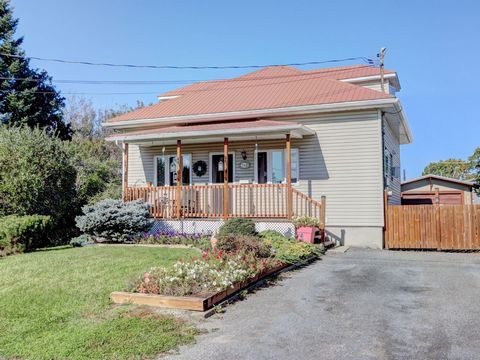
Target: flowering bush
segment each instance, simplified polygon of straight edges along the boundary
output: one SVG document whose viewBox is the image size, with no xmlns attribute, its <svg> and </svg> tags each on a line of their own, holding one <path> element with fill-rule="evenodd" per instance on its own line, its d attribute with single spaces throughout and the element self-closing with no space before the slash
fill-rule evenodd
<svg viewBox="0 0 480 360">
<path fill-rule="evenodd" d="M 234 286 L 237 283 L 253 277 L 265 271 L 281 264 L 280 262 L 271 258 L 265 259 L 259 259 L 250 253 L 241 253 L 231 254 L 221 251 L 208 251 L 203 253 L 201 258 L 193 258 L 188 262 L 180 260 L 171 267 L 167 268 L 163 267 L 153 268 L 147 272 L 132 285 L 134 291 L 142 293 L 158 294 L 176 296 L 187 296 L 191 295 L 202 296 L 208 296 Z"/>
</svg>

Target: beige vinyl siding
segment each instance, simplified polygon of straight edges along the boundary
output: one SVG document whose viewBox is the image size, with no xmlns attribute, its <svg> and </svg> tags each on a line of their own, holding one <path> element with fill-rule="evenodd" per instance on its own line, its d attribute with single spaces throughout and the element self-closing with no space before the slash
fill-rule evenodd
<svg viewBox="0 0 480 360">
<path fill-rule="evenodd" d="M 145 160 L 142 156 L 140 146 L 133 144 L 129 144 L 128 151 L 128 186 L 137 186 L 146 185 L 146 183 L 153 173 L 153 162 L 150 164 L 147 163 L 148 167 L 145 167 Z"/>
<path fill-rule="evenodd" d="M 300 182 L 295 185 L 299 190 L 319 201 L 323 194 L 327 199 L 327 226 L 383 226 L 383 195 L 381 122 L 377 111 L 370 111 L 319 115 L 299 118 L 274 119 L 300 122 L 315 130 L 317 134 L 299 139 L 292 139 L 292 148 L 299 149 L 300 169 Z M 141 185 L 154 180 L 154 156 L 162 154 L 162 146 L 139 146 L 131 144 L 129 148 L 129 185 Z M 246 180 L 254 182 L 254 161 L 255 141 L 236 141 L 230 140 L 230 151 L 235 152 L 235 181 Z M 209 152 L 223 152 L 223 142 L 203 144 L 184 144 L 182 148 L 183 154 L 192 154 L 192 165 L 198 160 L 206 161 L 209 167 Z M 283 139 L 266 141 L 258 139 L 258 150 L 283 149 L 286 143 Z M 244 149 L 247 153 L 247 161 L 251 164 L 248 169 L 240 169 L 241 153 Z M 200 178 L 193 174 L 193 183 L 205 183 L 209 180 L 208 173 Z M 175 146 L 165 146 L 165 155 L 173 155 L 176 151 Z"/>
<path fill-rule="evenodd" d="M 372 111 L 325 116 L 318 116 L 307 119 L 295 119 L 316 131 L 316 135 L 293 141 L 293 146 L 300 148 L 300 182 L 298 189 L 318 200 L 324 194 L 327 199 L 327 225 L 334 226 L 383 226 L 382 169 L 381 140 L 381 126 L 378 111 Z"/>
<path fill-rule="evenodd" d="M 384 146 L 393 157 L 393 161 L 392 166 L 398 168 L 398 176 L 394 177 L 389 177 L 390 179 L 388 187 L 392 194 L 389 198 L 389 204 L 396 205 L 401 203 L 401 182 L 400 165 L 401 167 L 400 158 L 400 147 L 399 143 L 398 136 L 392 129 L 388 121 L 384 118 L 383 124 L 384 138 Z"/>
</svg>

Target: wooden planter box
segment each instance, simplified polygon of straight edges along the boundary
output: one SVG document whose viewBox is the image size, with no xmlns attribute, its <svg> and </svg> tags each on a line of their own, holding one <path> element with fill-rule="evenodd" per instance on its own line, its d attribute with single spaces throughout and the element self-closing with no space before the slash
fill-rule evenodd
<svg viewBox="0 0 480 360">
<path fill-rule="evenodd" d="M 235 284 L 233 288 L 228 289 L 212 295 L 206 298 L 191 296 L 182 297 L 178 296 L 170 296 L 151 294 L 124 292 L 111 292 L 111 298 L 114 303 L 121 304 L 127 304 L 146 305 L 159 307 L 199 311 L 205 311 L 210 309 L 215 305 L 221 302 L 235 293 L 270 275 L 290 266 L 289 264 L 282 264 L 250 279 Z"/>
</svg>

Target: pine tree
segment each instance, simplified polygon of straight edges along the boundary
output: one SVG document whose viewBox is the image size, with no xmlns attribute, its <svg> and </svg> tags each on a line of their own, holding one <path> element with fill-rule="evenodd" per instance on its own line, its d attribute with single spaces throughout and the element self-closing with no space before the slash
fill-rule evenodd
<svg viewBox="0 0 480 360">
<path fill-rule="evenodd" d="M 39 127 L 47 130 L 51 135 L 55 134 L 62 139 L 70 139 L 72 134 L 71 126 L 63 122 L 62 115 L 65 100 L 59 93 L 52 84 L 51 78 L 46 71 L 30 68 L 29 59 L 25 57 L 25 53 L 21 47 L 23 41 L 22 37 L 16 38 L 15 34 L 18 22 L 13 16 L 10 0 L 0 0 L 0 122 L 12 126 L 20 126 Z"/>
</svg>

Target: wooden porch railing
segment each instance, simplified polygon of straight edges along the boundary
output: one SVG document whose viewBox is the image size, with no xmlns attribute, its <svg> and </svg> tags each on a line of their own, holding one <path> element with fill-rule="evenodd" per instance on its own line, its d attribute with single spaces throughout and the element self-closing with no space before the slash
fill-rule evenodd
<svg viewBox="0 0 480 360">
<path fill-rule="evenodd" d="M 288 203 L 289 189 L 287 184 L 228 184 L 228 191 L 225 193 L 224 184 L 214 184 L 210 185 L 181 185 L 180 201 L 178 202 L 177 186 L 149 187 L 129 187 L 125 189 L 125 202 L 140 199 L 151 204 L 151 213 L 154 218 L 177 218 L 178 203 L 180 208 L 180 218 L 211 218 L 234 217 L 263 218 L 280 218 L 289 219 Z M 292 216 L 309 216 L 319 218 L 321 225 L 325 224 L 325 197 L 319 202 L 292 187 L 291 192 L 291 204 L 292 208 L 290 212 Z M 224 194 L 228 194 L 228 202 L 224 201 Z M 223 210 L 226 203 L 229 209 Z"/>
<path fill-rule="evenodd" d="M 287 188 L 286 184 L 229 184 L 229 202 L 230 206 L 229 213 L 229 217 L 234 217 L 287 218 Z"/>
<path fill-rule="evenodd" d="M 301 216 L 306 216 L 318 218 L 320 221 L 322 229 L 325 227 L 325 210 L 326 200 L 325 196 L 321 196 L 321 202 L 318 201 L 301 192 L 296 189 L 292 189 L 292 212 L 294 217 Z"/>
</svg>

